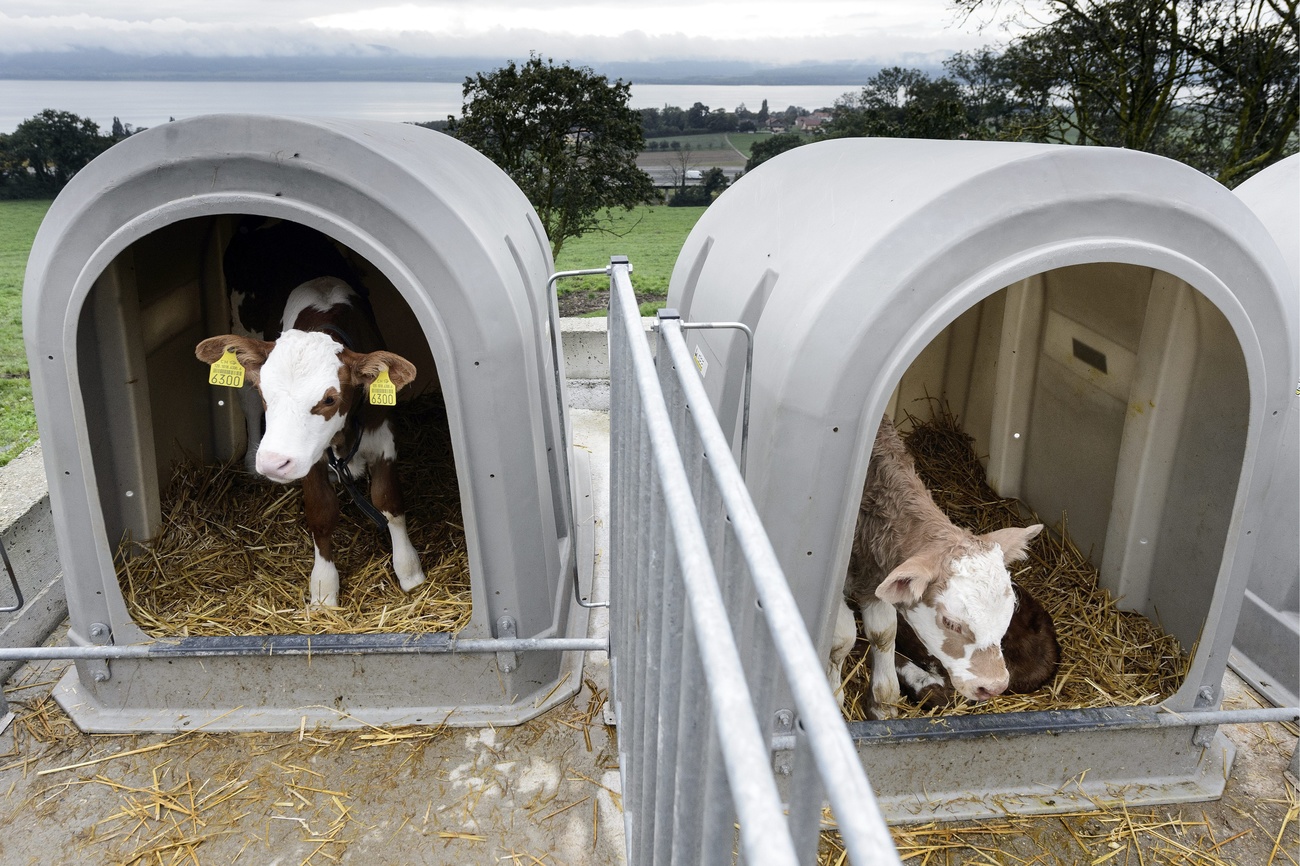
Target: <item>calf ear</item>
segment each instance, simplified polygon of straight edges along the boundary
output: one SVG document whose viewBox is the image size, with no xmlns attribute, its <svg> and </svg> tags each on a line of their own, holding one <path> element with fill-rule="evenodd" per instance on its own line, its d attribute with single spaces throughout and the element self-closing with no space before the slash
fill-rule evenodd
<svg viewBox="0 0 1300 866">
<path fill-rule="evenodd" d="M 362 355 L 349 352 L 350 357 L 345 359 L 352 369 L 356 381 L 361 384 L 368 385 L 382 372 L 386 370 L 390 380 L 399 391 L 416 377 L 416 369 L 413 364 L 400 356 L 386 351 L 377 351 Z"/>
<path fill-rule="evenodd" d="M 1003 551 L 1004 563 L 1009 564 L 1025 559 L 1028 554 L 1029 543 L 1043 530 L 1043 524 L 1036 524 L 1025 528 L 1014 527 L 997 530 L 985 534 L 981 537 L 986 541 L 998 544 Z"/>
<path fill-rule="evenodd" d="M 878 598 L 891 604 L 911 605 L 920 601 L 926 589 L 939 575 L 932 557 L 917 555 L 908 559 L 892 571 L 877 588 L 875 593 Z"/>
<path fill-rule="evenodd" d="M 227 350 L 233 350 L 239 363 L 244 367 L 252 382 L 257 383 L 261 368 L 275 343 L 234 335 L 225 335 L 205 339 L 196 346 L 195 355 L 202 362 L 210 365 L 222 357 Z"/>
</svg>

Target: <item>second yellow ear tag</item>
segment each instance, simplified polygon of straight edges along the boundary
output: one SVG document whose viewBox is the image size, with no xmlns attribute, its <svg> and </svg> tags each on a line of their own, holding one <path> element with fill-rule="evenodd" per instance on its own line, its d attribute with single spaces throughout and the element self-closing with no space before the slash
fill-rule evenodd
<svg viewBox="0 0 1300 866">
<path fill-rule="evenodd" d="M 245 370 L 237 359 L 233 350 L 228 348 L 222 356 L 217 361 L 210 365 L 209 384 L 219 386 L 238 388 L 244 385 Z"/>
<path fill-rule="evenodd" d="M 387 370 L 382 370 L 370 385 L 369 394 L 369 402 L 374 405 L 389 406 L 395 406 L 396 400 L 396 388 L 390 379 Z"/>
</svg>

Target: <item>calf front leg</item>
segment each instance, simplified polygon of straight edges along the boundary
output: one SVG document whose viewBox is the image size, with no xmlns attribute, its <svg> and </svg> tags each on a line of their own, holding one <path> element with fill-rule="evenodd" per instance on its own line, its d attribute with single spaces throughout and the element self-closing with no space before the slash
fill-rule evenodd
<svg viewBox="0 0 1300 866">
<path fill-rule="evenodd" d="M 828 662 L 827 674 L 832 691 L 838 699 L 842 710 L 844 706 L 845 698 L 843 687 L 843 665 L 857 639 L 857 627 L 854 615 L 847 603 L 841 601 L 837 615 Z"/>
<path fill-rule="evenodd" d="M 894 718 L 899 714 L 896 705 L 901 698 L 898 674 L 895 662 L 895 645 L 897 630 L 897 615 L 893 604 L 877 599 L 870 599 L 861 606 L 864 631 L 870 643 L 871 667 L 871 691 L 876 715 L 880 718 Z"/>
<path fill-rule="evenodd" d="M 302 480 L 307 524 L 313 539 L 315 557 L 310 579 L 311 605 L 338 606 L 339 574 L 332 557 L 332 535 L 339 518 L 339 504 L 337 496 L 328 478 L 324 461 L 316 463 Z"/>
<path fill-rule="evenodd" d="M 425 576 L 418 555 L 408 535 L 401 492 L 392 460 L 381 456 L 374 460 L 370 468 L 371 483 L 370 492 L 372 503 L 383 512 L 388 521 L 393 550 L 393 567 L 402 590 L 408 593 L 425 582 Z"/>
</svg>

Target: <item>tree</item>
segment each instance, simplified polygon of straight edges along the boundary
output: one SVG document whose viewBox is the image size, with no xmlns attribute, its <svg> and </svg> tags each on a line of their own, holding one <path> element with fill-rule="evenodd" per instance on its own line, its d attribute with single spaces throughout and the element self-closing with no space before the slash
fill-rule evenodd
<svg viewBox="0 0 1300 866">
<path fill-rule="evenodd" d="M 875 74 L 859 94 L 847 94 L 836 102 L 833 119 L 826 129 L 826 134 L 833 137 L 860 136 L 878 136 L 947 139 L 965 137 L 968 129 L 967 108 L 961 88 L 952 79 L 945 77 L 934 79 L 921 70 L 892 67 Z"/>
<path fill-rule="evenodd" d="M 683 186 L 676 192 L 668 202 L 669 206 L 708 206 L 728 186 L 729 181 L 725 173 L 721 168 L 714 166 L 704 173 L 699 184 L 691 186 Z"/>
<path fill-rule="evenodd" d="M 612 207 L 630 208 L 658 197 L 650 178 L 636 166 L 636 157 L 643 145 L 640 113 L 627 107 L 630 85 L 620 80 L 613 82 L 587 68 L 559 65 L 533 54 L 521 67 L 514 62 L 492 72 L 467 78 L 463 86 L 463 111 L 460 120 L 449 119 L 450 130 L 462 140 L 478 149 L 509 174 L 535 207 L 551 241 L 553 255 L 557 255 L 566 240 L 607 225 Z"/>
<path fill-rule="evenodd" d="M 1296 149 L 1298 64 L 1296 0 L 1044 0 L 1045 15 L 1029 20 L 1033 29 L 1011 41 L 999 64 L 1021 109 L 1003 135 L 1029 140 L 1119 146 L 1153 152 L 1188 162 L 1231 186 Z M 998 4 L 1001 0 L 952 0 L 957 9 L 967 13 Z"/>
<path fill-rule="evenodd" d="M 69 112 L 47 109 L 24 121 L 7 138 L 0 156 L 0 175 L 6 196 L 38 196 L 55 194 L 65 186 L 72 176 L 109 145 L 111 140 L 100 136 L 98 125 L 88 118 L 83 118 Z"/>
<path fill-rule="evenodd" d="M 746 163 L 745 172 L 749 172 L 764 162 L 786 151 L 802 145 L 806 143 L 806 138 L 796 133 L 781 133 L 754 143 L 751 149 L 751 154 Z"/>
<path fill-rule="evenodd" d="M 71 177 L 105 148 L 105 142 L 100 138 L 98 125 L 88 118 L 82 118 L 70 112 L 47 109 L 20 123 L 10 138 L 10 147 L 15 156 L 24 162 L 39 182 L 55 189 L 61 189 Z"/>
</svg>

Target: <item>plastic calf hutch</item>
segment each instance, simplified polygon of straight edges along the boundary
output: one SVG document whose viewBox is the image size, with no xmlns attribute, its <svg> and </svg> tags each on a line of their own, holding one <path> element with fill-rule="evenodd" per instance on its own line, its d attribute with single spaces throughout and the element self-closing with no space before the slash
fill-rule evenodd
<svg viewBox="0 0 1300 866">
<path fill-rule="evenodd" d="M 241 215 L 281 218 L 317 229 L 370 265 L 371 297 L 392 349 L 409 353 L 424 375 L 435 374 L 445 398 L 467 539 L 472 588 L 473 620 L 459 635 L 430 635 L 414 642 L 441 651 L 455 638 L 585 636 L 585 612 L 572 602 L 575 567 L 589 580 L 593 554 L 590 517 L 574 517 L 574 502 L 588 503 L 589 471 L 570 451 L 561 369 L 551 342 L 559 318 L 546 284 L 552 263 L 548 243 L 528 201 L 506 175 L 472 149 L 446 136 L 408 125 L 242 116 L 211 116 L 159 126 L 116 145 L 79 173 L 51 207 L 32 248 L 24 291 L 25 336 L 68 601 L 72 643 L 126 645 L 288 648 L 294 639 L 153 640 L 131 622 L 113 569 L 113 548 L 124 533 L 148 539 L 159 529 L 159 481 L 182 452 L 237 456 L 244 440 L 232 390 L 211 388 L 192 352 L 199 339 L 229 331 L 229 309 L 220 256 Z M 394 636 L 315 636 L 315 654 L 79 661 L 55 693 L 81 728 L 94 731 L 169 729 L 295 729 L 306 724 L 518 723 L 571 696 L 579 684 L 580 653 L 328 655 L 327 646 L 413 642 Z"/>
<path fill-rule="evenodd" d="M 1291 394 L 1282 444 L 1269 472 L 1272 481 L 1265 495 L 1267 520 L 1261 528 L 1245 598 L 1235 635 L 1231 663 L 1234 669 L 1278 706 L 1296 707 L 1300 697 L 1300 552 L 1295 535 L 1300 524 L 1300 387 Z M 1292 298 L 1300 298 L 1300 193 L 1300 156 L 1294 155 L 1252 177 L 1234 191 L 1256 214 L 1274 237 L 1290 268 Z"/>
<path fill-rule="evenodd" d="M 1295 389 L 1297 300 L 1283 256 L 1259 219 L 1230 191 L 1188 167 L 1141 153 L 1089 147 L 859 139 L 812 144 L 783 154 L 745 177 L 710 207 L 687 240 L 672 277 L 668 302 L 689 322 L 741 321 L 756 330 L 747 483 L 820 650 L 828 649 L 871 447 L 881 413 L 904 409 L 925 418 L 931 396 L 945 398 L 988 461 L 990 483 L 1003 495 L 1016 496 L 1045 517 L 1068 511 L 1071 535 L 1100 567 L 1102 582 L 1123 605 L 1157 620 L 1194 652 L 1188 679 L 1164 705 L 1173 710 L 1216 707 L 1259 531 L 1268 522 L 1264 494 Z M 1216 729 L 1161 729 L 1150 706 L 854 724 L 867 770 L 891 821 L 1067 810 L 1096 798 L 1154 802 L 1213 798 L 1222 790 L 1233 747 Z M 745 344 L 733 331 L 692 331 L 691 348 L 723 426 L 738 438 Z"/>
</svg>

